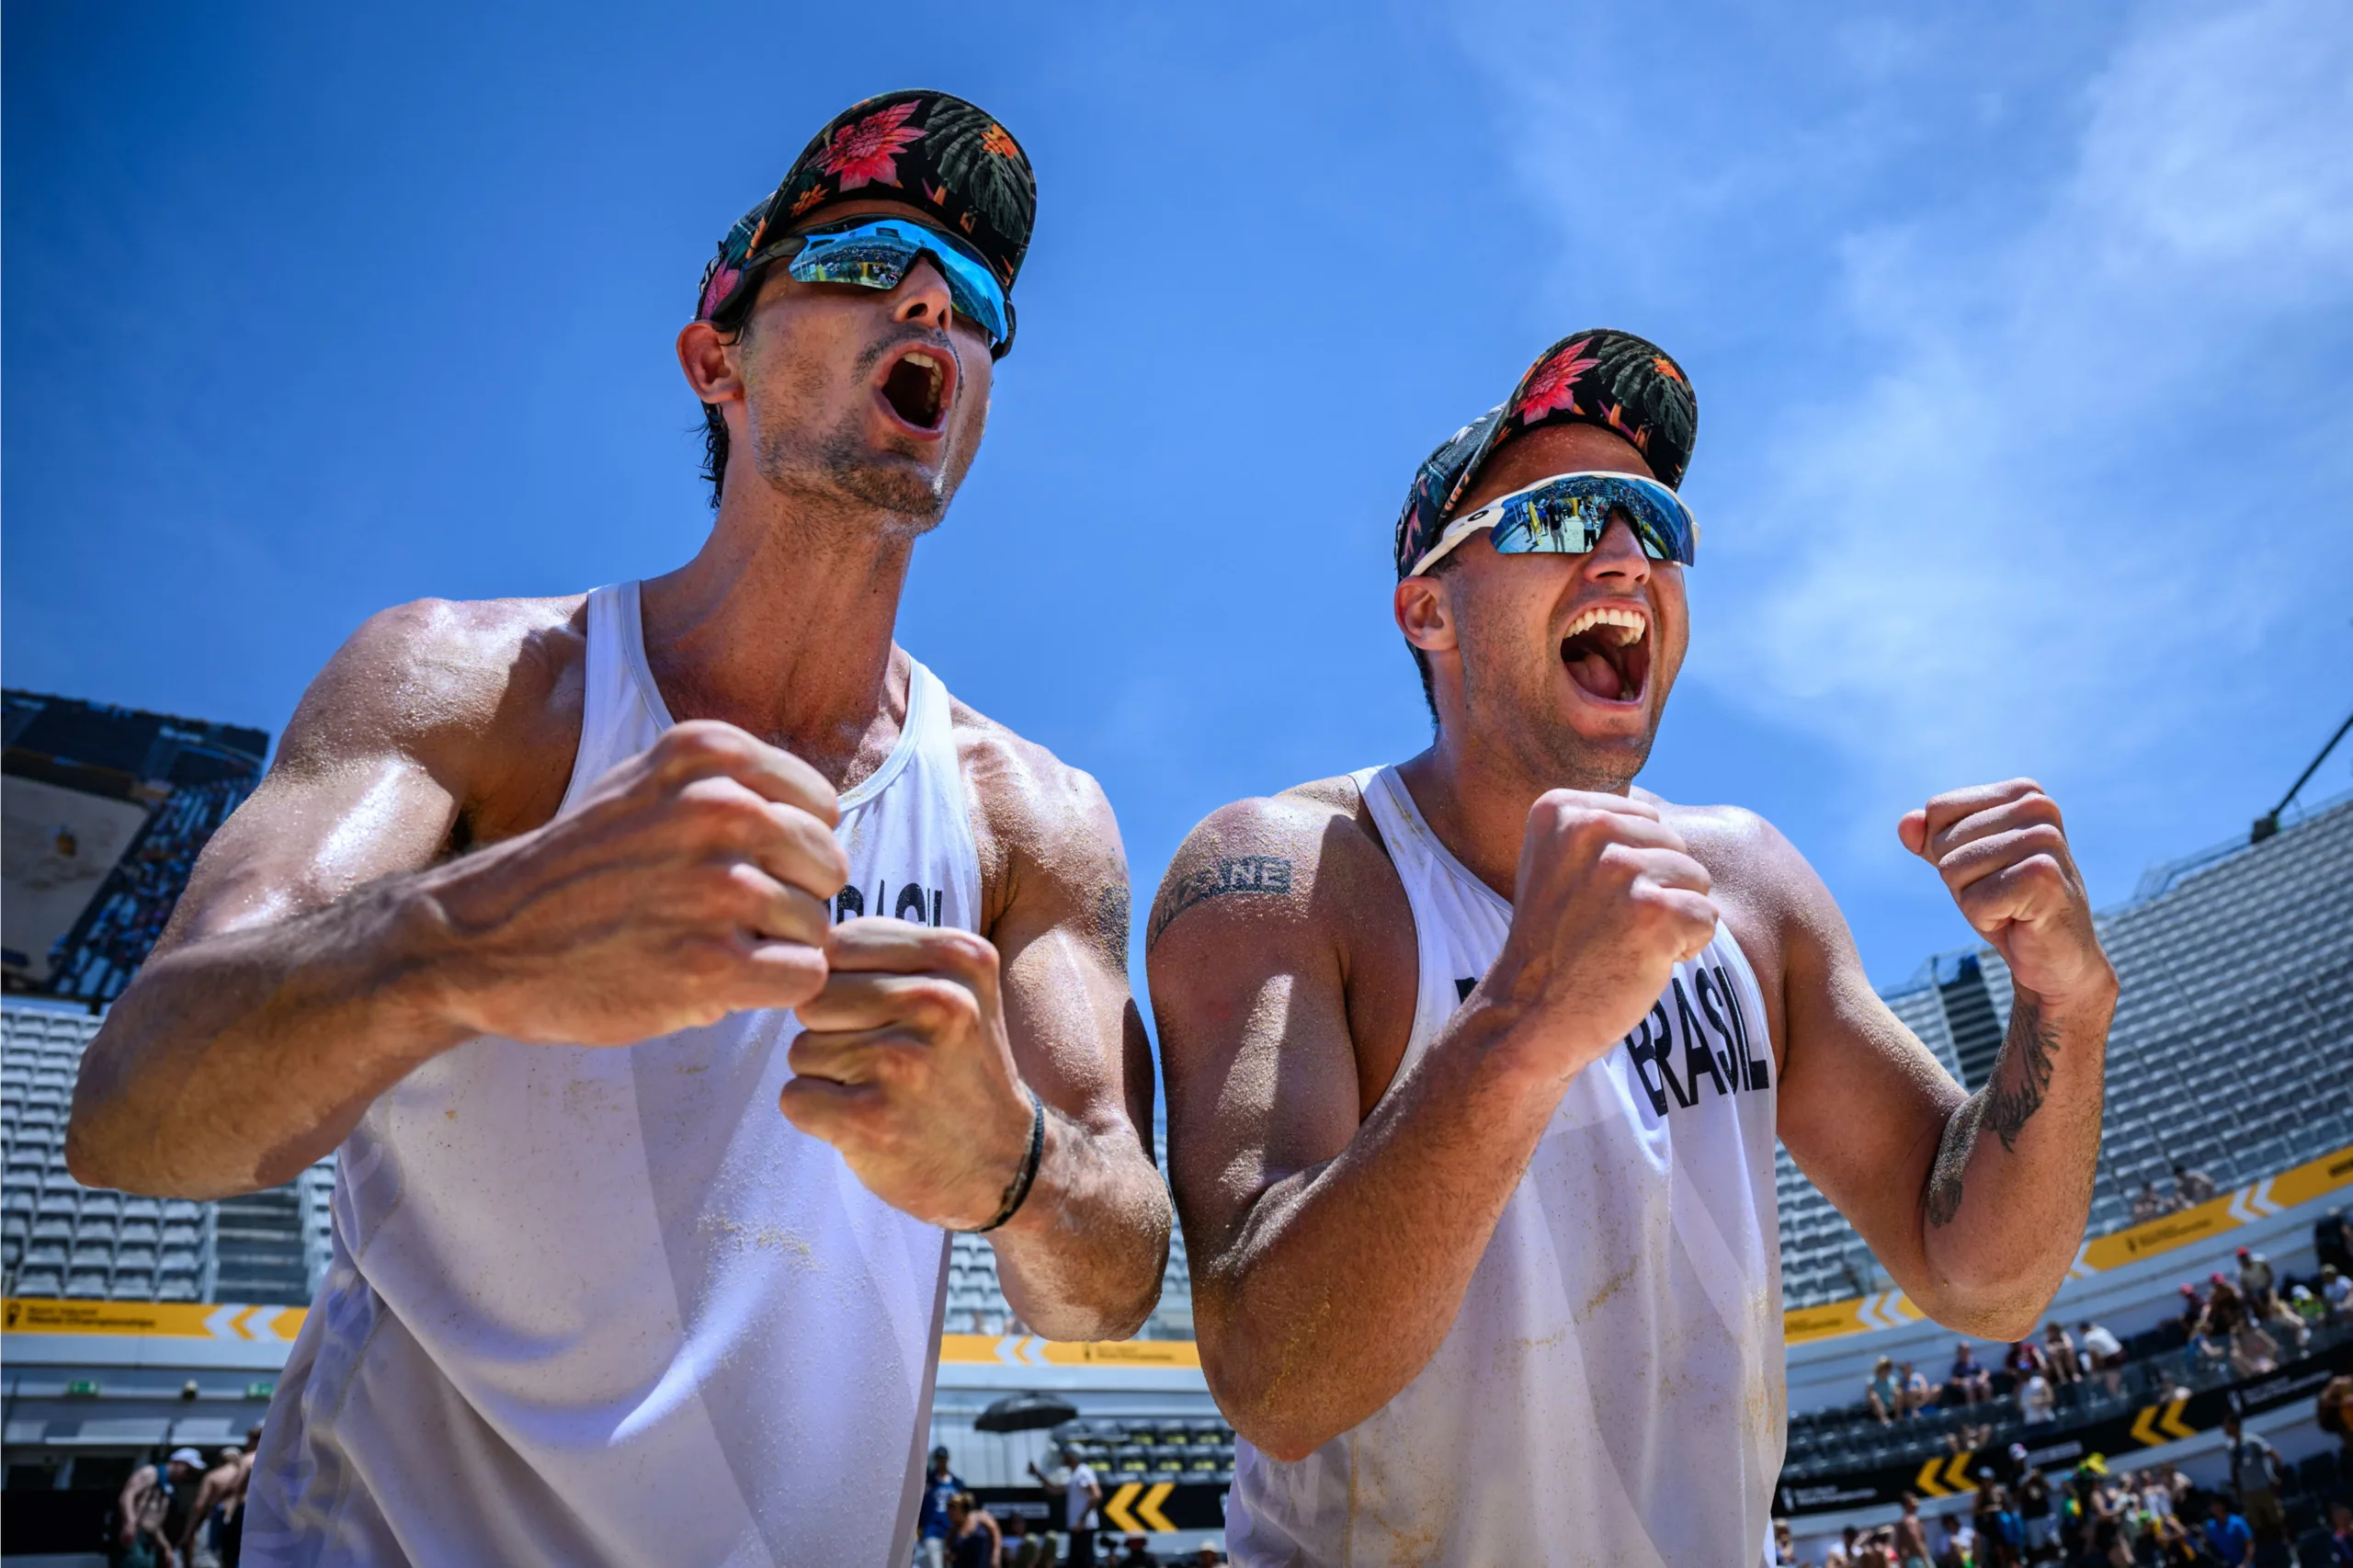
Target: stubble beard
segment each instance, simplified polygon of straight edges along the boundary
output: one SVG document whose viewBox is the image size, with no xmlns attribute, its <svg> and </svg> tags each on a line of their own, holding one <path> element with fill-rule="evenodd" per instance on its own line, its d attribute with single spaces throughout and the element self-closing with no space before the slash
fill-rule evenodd
<svg viewBox="0 0 2353 1568">
<path fill-rule="evenodd" d="M 1654 703 L 1644 730 L 1637 736 L 1595 741 L 1579 734 L 1565 723 L 1549 719 L 1553 701 L 1549 687 L 1552 673 L 1540 665 L 1505 675 L 1483 674 L 1491 662 L 1464 657 L 1464 702 L 1472 733 L 1487 737 L 1486 744 L 1506 753 L 1514 770 L 1539 790 L 1565 789 L 1601 793 L 1624 793 L 1647 762 L 1660 717 Z"/>
<path fill-rule="evenodd" d="M 755 465 L 764 483 L 801 508 L 859 515 L 870 528 L 878 513 L 885 526 L 913 536 L 930 531 L 941 520 L 949 498 L 949 464 L 927 475 L 912 458 L 897 459 L 869 448 L 858 412 L 852 411 L 829 430 L 812 434 L 783 426 L 762 428 L 755 444 Z"/>
</svg>

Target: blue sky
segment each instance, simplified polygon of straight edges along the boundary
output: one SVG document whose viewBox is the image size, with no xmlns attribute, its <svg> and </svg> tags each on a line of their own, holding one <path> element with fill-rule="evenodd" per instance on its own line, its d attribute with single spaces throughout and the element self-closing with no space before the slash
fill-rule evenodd
<svg viewBox="0 0 2353 1568">
<path fill-rule="evenodd" d="M 371 609 L 413 597 L 554 593 L 669 568 L 707 528 L 690 401 L 669 348 L 710 246 L 830 113 L 868 92 L 926 84 L 971 96 L 1011 126 L 1039 166 L 1041 213 L 985 450 L 945 525 L 920 548 L 900 635 L 963 697 L 1103 779 L 1146 891 L 1189 824 L 1222 801 L 1417 750 L 1427 733 L 1410 663 L 1388 619 L 1388 533 L 1412 466 L 1563 331 L 1608 324 L 1657 339 L 1692 371 L 1702 415 L 1688 495 L 1707 524 L 1691 657 L 1644 782 L 1672 797 L 1750 804 L 1783 826 L 1841 897 L 1880 983 L 1968 937 L 1931 874 L 1895 846 L 1893 818 L 1938 787 L 2031 772 L 2060 796 L 2098 900 L 2122 898 L 2144 865 L 2245 830 L 2353 704 L 2353 17 L 2337 0 L 2255 4 L 1610 6 L 1477 0 L 1456 6 L 566 7 L 7 6 L 0 178 L 0 561 L 8 684 L 278 728 L 314 668 Z M 2349 782 L 2340 756 L 2311 792 Z"/>
</svg>

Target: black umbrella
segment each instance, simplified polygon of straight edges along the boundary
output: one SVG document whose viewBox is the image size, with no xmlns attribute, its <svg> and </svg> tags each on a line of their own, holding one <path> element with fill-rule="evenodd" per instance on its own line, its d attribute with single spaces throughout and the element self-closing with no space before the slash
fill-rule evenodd
<svg viewBox="0 0 2353 1568">
<path fill-rule="evenodd" d="M 1011 1395 L 989 1405 L 973 1424 L 978 1431 L 1005 1434 L 1050 1428 L 1077 1418 L 1078 1411 L 1069 1402 L 1054 1395 L 1032 1392 Z"/>
</svg>

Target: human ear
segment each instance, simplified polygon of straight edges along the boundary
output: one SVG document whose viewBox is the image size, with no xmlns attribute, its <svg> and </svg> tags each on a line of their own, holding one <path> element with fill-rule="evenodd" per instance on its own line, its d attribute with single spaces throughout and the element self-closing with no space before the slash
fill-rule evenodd
<svg viewBox="0 0 2353 1568">
<path fill-rule="evenodd" d="M 1396 623 L 1409 642 L 1426 652 L 1454 650 L 1458 645 L 1458 631 L 1449 601 L 1448 585 L 1441 578 L 1427 575 L 1405 578 L 1396 585 L 1392 608 Z"/>
<path fill-rule="evenodd" d="M 680 330 L 675 346 L 681 369 L 699 401 L 709 404 L 742 400 L 745 390 L 733 347 L 712 323 L 698 319 Z"/>
</svg>

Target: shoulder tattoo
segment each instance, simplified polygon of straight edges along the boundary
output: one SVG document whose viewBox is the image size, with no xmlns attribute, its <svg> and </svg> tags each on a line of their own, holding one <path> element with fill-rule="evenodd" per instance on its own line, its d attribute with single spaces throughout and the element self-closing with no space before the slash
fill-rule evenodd
<svg viewBox="0 0 2353 1568">
<path fill-rule="evenodd" d="M 1215 899 L 1238 894 L 1289 894 L 1292 888 L 1293 861 L 1285 856 L 1251 855 L 1237 857 L 1222 857 L 1183 875 L 1171 877 L 1163 886 L 1147 924 L 1146 948 L 1149 951 L 1176 917 L 1198 904 Z"/>
</svg>

